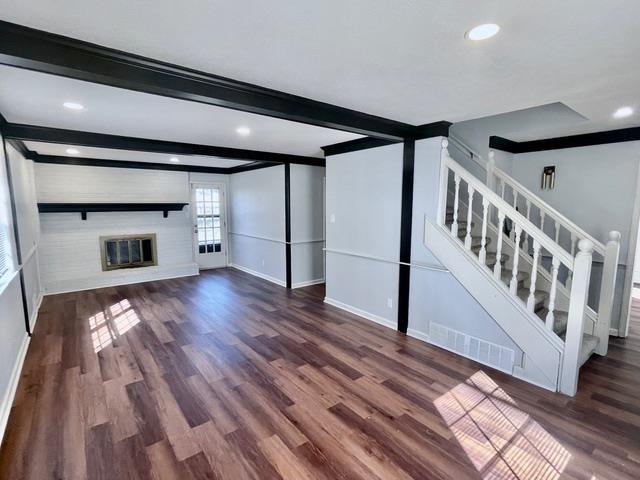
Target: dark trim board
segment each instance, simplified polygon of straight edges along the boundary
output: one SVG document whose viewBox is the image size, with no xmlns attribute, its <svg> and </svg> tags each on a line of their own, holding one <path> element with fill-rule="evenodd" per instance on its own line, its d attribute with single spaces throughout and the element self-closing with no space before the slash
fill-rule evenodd
<svg viewBox="0 0 640 480">
<path fill-rule="evenodd" d="M 6 65 L 105 85 L 227 108 L 380 138 L 400 140 L 409 135 L 413 127 L 407 124 L 322 102 L 199 71 L 23 26 L 3 21 L 0 25 L 0 63 Z"/>
<path fill-rule="evenodd" d="M 291 193 L 290 170 L 290 164 L 284 164 L 284 180 L 285 202 L 285 256 L 286 264 L 285 262 L 286 274 L 286 288 L 291 289 L 292 287 L 292 262 L 291 239 Z"/>
<path fill-rule="evenodd" d="M 549 150 L 572 148 L 633 141 L 640 141 L 640 127 L 629 128 L 576 135 L 528 141 L 518 142 L 497 136 L 490 137 L 489 147 L 517 154 Z"/>
<path fill-rule="evenodd" d="M 220 174 L 228 174 L 231 168 L 193 166 L 193 165 L 166 164 L 146 162 L 127 161 L 78 157 L 73 157 L 46 155 L 42 155 L 29 150 L 25 157 L 37 163 L 62 164 L 67 165 L 85 166 L 115 168 L 124 168 L 153 170 L 176 171 L 205 173 Z M 274 163 L 268 163 L 270 167 Z"/>
<path fill-rule="evenodd" d="M 400 141 L 387 140 L 369 137 L 362 138 L 321 147 L 325 155 L 326 156 L 335 155 L 384 146 L 392 144 L 399 143 Z"/>
<path fill-rule="evenodd" d="M 402 188 L 400 244 L 399 261 L 402 262 L 399 266 L 398 303 L 398 331 L 406 333 L 408 328 L 410 291 L 410 279 L 411 267 L 407 264 L 411 263 L 411 239 L 412 235 L 414 170 L 415 158 L 415 140 L 407 140 L 404 142 L 403 157 Z"/>
<path fill-rule="evenodd" d="M 323 166 L 325 162 L 323 158 L 287 154 L 207 145 L 194 144 L 107 134 L 29 125 L 25 125 L 8 123 L 2 127 L 6 139 L 87 146 L 93 147 L 167 154 L 174 155 L 189 155 L 206 156 L 249 161 L 258 161 L 280 163 L 293 163 Z"/>
<path fill-rule="evenodd" d="M 387 140 L 369 137 L 362 138 L 321 147 L 327 157 L 328 156 L 353 152 L 373 148 L 399 143 L 400 141 Z M 418 140 L 440 136 L 448 137 L 449 129 L 452 124 L 446 121 L 439 121 L 432 123 L 414 127 L 411 133 L 405 138 L 409 140 Z"/>
</svg>

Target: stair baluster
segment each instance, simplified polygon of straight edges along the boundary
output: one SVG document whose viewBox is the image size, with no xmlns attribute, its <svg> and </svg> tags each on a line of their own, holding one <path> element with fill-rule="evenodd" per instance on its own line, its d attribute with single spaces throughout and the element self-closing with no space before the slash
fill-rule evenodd
<svg viewBox="0 0 640 480">
<path fill-rule="evenodd" d="M 526 232 L 527 246 L 527 253 L 532 250 L 533 246 L 533 241 L 534 241 L 531 235 L 527 233 Z M 530 220 L 531 208 L 531 201 L 528 199 L 526 199 L 526 217 L 529 221 Z"/>
<path fill-rule="evenodd" d="M 489 203 L 488 199 L 484 196 L 482 200 L 483 212 L 482 228 L 481 241 L 481 247 L 479 253 L 479 260 L 482 266 L 486 265 L 486 250 L 487 222 Z"/>
<path fill-rule="evenodd" d="M 534 312 L 535 302 L 535 296 L 537 276 L 538 263 L 538 259 L 540 248 L 539 242 L 534 239 L 533 242 L 533 262 L 530 280 L 529 296 L 527 300 L 527 308 L 530 312 Z"/>
<path fill-rule="evenodd" d="M 559 241 L 560 227 L 560 223 L 557 221 L 555 221 L 555 242 L 558 243 Z"/>
<path fill-rule="evenodd" d="M 518 285 L 518 281 L 517 277 L 519 272 L 518 273 L 519 254 L 515 254 L 513 260 L 512 276 L 510 284 L 510 291 L 513 295 L 517 294 Z M 522 227 L 514 222 L 515 237 L 515 241 L 516 249 L 517 251 L 520 240 L 522 229 Z M 501 259 L 498 257 L 496 260 L 498 263 Z"/>
<path fill-rule="evenodd" d="M 560 262 L 554 255 L 552 258 L 552 269 L 551 271 L 552 281 L 549 294 L 549 301 L 548 312 L 545 319 L 546 328 L 550 331 L 553 331 L 554 327 L 555 319 L 554 314 L 555 306 L 555 302 L 557 287 L 557 280 L 559 269 Z"/>
<path fill-rule="evenodd" d="M 503 232 L 505 216 L 504 212 L 498 210 L 498 235 L 496 251 L 496 259 L 500 259 L 502 254 Z M 495 261 L 493 273 L 496 280 L 500 281 L 501 277 L 501 262 Z"/>
<path fill-rule="evenodd" d="M 451 231 L 453 235 L 457 238 L 458 234 L 458 213 L 459 199 L 460 179 L 460 175 L 456 172 L 454 175 L 454 183 L 455 187 L 453 213 L 453 221 L 451 227 Z"/>
<path fill-rule="evenodd" d="M 471 237 L 471 233 L 473 214 L 472 206 L 475 189 L 471 184 L 468 184 L 468 208 L 467 217 L 466 234 L 464 244 L 466 249 L 469 250 L 471 249 L 472 238 Z"/>
</svg>

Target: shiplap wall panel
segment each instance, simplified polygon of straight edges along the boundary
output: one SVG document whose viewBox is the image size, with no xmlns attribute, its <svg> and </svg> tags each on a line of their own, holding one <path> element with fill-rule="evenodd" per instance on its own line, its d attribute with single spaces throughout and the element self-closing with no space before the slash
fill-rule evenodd
<svg viewBox="0 0 640 480">
<path fill-rule="evenodd" d="M 43 286 L 47 293 L 76 290 L 186 275 L 197 274 L 198 270 L 193 258 L 190 215 L 188 206 L 182 211 L 170 212 L 168 218 L 163 218 L 162 212 L 118 212 L 88 213 L 87 220 L 83 221 L 79 213 L 56 213 L 40 214 L 41 229 L 40 264 Z M 174 172 L 41 164 L 36 164 L 36 188 L 39 202 L 116 202 L 120 203 L 153 202 L 189 202 L 189 180 L 187 172 Z M 156 233 L 158 266 L 102 272 L 99 236 L 141 234 Z"/>
<path fill-rule="evenodd" d="M 115 168 L 103 168 L 39 163 L 36 168 L 36 183 L 38 202 L 45 203 L 66 203 L 77 202 L 92 203 L 113 202 L 128 203 L 147 202 L 151 203 L 166 202 L 189 202 L 189 181 L 187 172 L 158 171 Z"/>
</svg>

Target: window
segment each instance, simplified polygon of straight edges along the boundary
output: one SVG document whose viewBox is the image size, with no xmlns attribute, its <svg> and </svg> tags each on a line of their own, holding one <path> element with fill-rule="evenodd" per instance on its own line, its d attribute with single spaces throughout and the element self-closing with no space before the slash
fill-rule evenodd
<svg viewBox="0 0 640 480">
<path fill-rule="evenodd" d="M 100 237 L 102 262 L 103 271 L 125 268 L 131 268 L 157 265 L 156 252 L 156 239 L 155 234 L 112 237 Z"/>
<path fill-rule="evenodd" d="M 220 210 L 221 206 L 220 189 L 213 187 L 207 188 L 196 188 L 196 209 L 197 221 L 198 251 L 202 254 L 206 253 L 221 252 L 221 214 Z"/>
</svg>

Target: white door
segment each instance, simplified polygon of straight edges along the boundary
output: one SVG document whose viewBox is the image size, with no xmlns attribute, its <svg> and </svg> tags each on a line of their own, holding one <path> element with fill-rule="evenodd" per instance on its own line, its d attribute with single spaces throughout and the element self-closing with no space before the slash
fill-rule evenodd
<svg viewBox="0 0 640 480">
<path fill-rule="evenodd" d="M 192 197 L 191 210 L 193 214 L 194 241 L 195 257 L 200 269 L 205 269 L 223 267 L 227 265 L 226 225 L 224 195 L 224 189 L 222 184 L 192 184 Z"/>
</svg>

